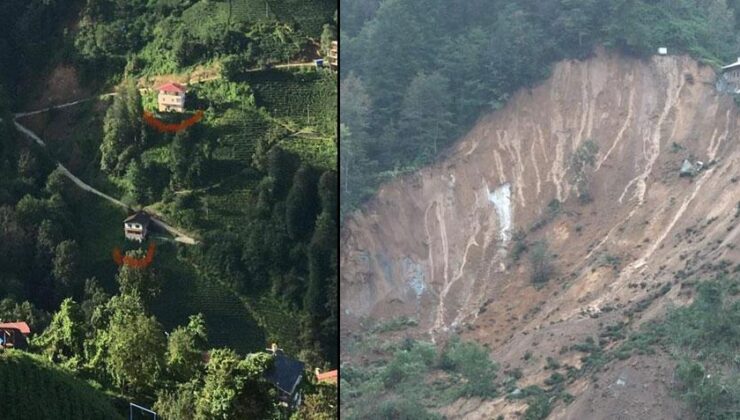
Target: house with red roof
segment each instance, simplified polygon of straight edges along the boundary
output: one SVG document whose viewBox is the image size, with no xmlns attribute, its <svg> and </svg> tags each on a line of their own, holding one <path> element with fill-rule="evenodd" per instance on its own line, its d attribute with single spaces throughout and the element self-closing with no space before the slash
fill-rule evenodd
<svg viewBox="0 0 740 420">
<path fill-rule="evenodd" d="M 24 349 L 28 347 L 27 338 L 30 333 L 30 329 L 26 322 L 13 322 L 9 323 L 0 323 L 0 348 L 15 348 Z"/>
<path fill-rule="evenodd" d="M 321 373 L 317 367 L 315 371 L 316 377 L 318 382 L 321 382 L 335 384 L 338 382 L 338 370 L 332 370 L 327 372 Z"/>
<path fill-rule="evenodd" d="M 175 82 L 169 82 L 157 88 L 158 92 L 158 110 L 161 112 L 184 112 L 185 108 L 186 90 L 185 86 Z"/>
</svg>

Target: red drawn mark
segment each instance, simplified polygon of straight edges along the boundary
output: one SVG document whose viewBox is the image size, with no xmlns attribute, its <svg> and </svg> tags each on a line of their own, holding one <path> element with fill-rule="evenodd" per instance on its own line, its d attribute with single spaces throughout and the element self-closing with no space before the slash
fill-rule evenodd
<svg viewBox="0 0 740 420">
<path fill-rule="evenodd" d="M 203 111 L 199 110 L 191 117 L 178 123 L 169 124 L 162 121 L 157 118 L 151 113 L 145 111 L 143 114 L 143 119 L 151 126 L 155 129 L 161 132 L 170 132 L 175 133 L 184 130 L 200 121 L 203 117 Z"/>
<path fill-rule="evenodd" d="M 144 268 L 148 266 L 152 263 L 155 251 L 156 245 L 155 243 L 151 243 L 148 247 L 147 253 L 145 257 L 140 259 L 125 255 L 122 254 L 119 248 L 114 248 L 113 253 L 113 259 L 118 266 L 125 265 L 130 267 L 139 268 Z"/>
</svg>

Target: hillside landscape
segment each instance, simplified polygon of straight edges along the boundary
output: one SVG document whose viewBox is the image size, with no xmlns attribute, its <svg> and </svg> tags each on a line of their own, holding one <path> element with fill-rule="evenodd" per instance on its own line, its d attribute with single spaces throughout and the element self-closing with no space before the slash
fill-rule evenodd
<svg viewBox="0 0 740 420">
<path fill-rule="evenodd" d="M 8 418 L 113 418 L 130 414 L 129 402 L 152 410 L 162 419 L 259 418 L 337 418 L 336 386 L 318 381 L 315 372 L 338 368 L 336 234 L 337 212 L 337 77 L 335 69 L 315 66 L 314 60 L 325 56 L 336 35 L 336 2 L 258 1 L 245 0 L 121 1 L 98 0 L 70 1 L 5 1 L 0 7 L 0 24 L 9 29 L 0 36 L 0 172 L 0 209 L 4 222 L 0 249 L 0 322 L 26 322 L 30 328 L 27 349 L 1 347 L 0 363 L 18 367 L 6 375 L 18 404 Z M 161 110 L 162 86 L 175 83 L 188 93 L 183 111 Z M 141 243 L 124 237 L 124 219 L 143 217 L 152 224 Z M 301 384 L 286 391 L 278 380 L 284 360 L 291 360 Z M 54 379 L 55 394 L 34 390 L 44 374 Z M 26 398 L 51 402 L 48 409 L 33 411 Z M 146 411 L 132 408 L 136 418 L 150 418 Z M 72 399 L 56 402 L 65 391 Z"/>
<path fill-rule="evenodd" d="M 348 75 L 342 77 L 341 128 L 351 141 L 349 150 L 342 149 L 342 213 L 340 239 L 342 408 L 349 418 L 470 419 L 735 419 L 740 408 L 737 355 L 740 350 L 740 254 L 737 247 L 740 230 L 740 152 L 737 132 L 740 115 L 734 93 L 723 90 L 721 59 L 730 64 L 737 47 L 732 5 L 721 2 L 662 3 L 662 22 L 647 30 L 654 22 L 630 7 L 654 11 L 650 2 L 617 2 L 601 16 L 588 14 L 598 2 L 542 2 L 536 5 L 501 2 L 499 12 L 483 14 L 477 3 L 450 14 L 444 4 L 418 1 L 375 2 L 378 8 L 348 7 L 347 21 L 361 23 L 348 29 L 349 57 L 371 63 L 374 52 L 394 43 L 394 53 L 415 55 L 418 48 L 403 45 L 405 38 L 378 31 L 401 15 L 414 21 L 412 35 L 445 25 L 469 46 L 455 51 L 436 45 L 397 66 L 397 78 L 410 77 L 406 90 L 390 91 L 368 88 L 392 83 L 344 60 Z M 704 39 L 707 15 L 721 11 L 730 37 Z M 590 41 L 574 42 L 561 25 L 566 18 L 579 23 L 566 28 L 594 35 Z M 471 61 L 456 74 L 444 66 L 450 53 Z M 482 25 L 489 20 L 508 23 L 506 36 Z M 432 12 L 419 17 L 410 6 L 423 2 Z M 381 115 L 385 107 L 397 107 L 400 113 Z M 679 30 L 694 34 L 690 38 L 673 37 Z M 471 104 L 487 95 L 493 103 Z M 439 62 L 434 71 L 421 63 Z M 668 54 L 657 54 L 660 46 L 668 46 Z M 539 20 L 549 10 L 552 21 Z"/>
</svg>

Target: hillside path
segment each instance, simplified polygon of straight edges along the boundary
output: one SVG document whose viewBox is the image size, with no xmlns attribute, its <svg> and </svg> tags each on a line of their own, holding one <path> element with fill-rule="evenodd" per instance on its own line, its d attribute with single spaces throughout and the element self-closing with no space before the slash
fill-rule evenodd
<svg viewBox="0 0 740 420">
<path fill-rule="evenodd" d="M 14 115 L 15 118 L 19 118 L 38 114 L 57 109 L 60 109 L 72 106 L 89 101 L 117 95 L 117 92 L 104 93 L 106 94 L 92 96 L 65 103 L 59 105 L 55 105 L 36 110 L 16 113 Z M 305 62 L 301 63 L 291 63 L 272 66 L 272 69 L 290 68 L 311 67 L 315 65 L 313 62 Z M 182 83 L 185 85 L 191 85 L 220 79 L 222 75 L 218 74 L 202 78 L 195 79 Z M 267 70 L 265 68 L 259 67 L 260 68 L 247 69 L 246 72 L 255 72 Z M 151 87 L 142 87 L 138 90 L 143 93 L 151 90 Z"/>
<path fill-rule="evenodd" d="M 99 196 L 118 206 L 122 207 L 128 210 L 133 210 L 128 205 L 98 190 L 87 184 L 74 175 L 63 165 L 57 161 L 57 166 L 64 175 L 80 188 Z M 153 223 L 175 236 L 175 241 L 190 245 L 196 245 L 198 241 L 179 230 L 162 221 L 155 217 L 152 218 Z M 29 129 L 14 121 L 16 128 L 41 146 L 46 147 L 45 142 L 38 136 Z"/>
</svg>

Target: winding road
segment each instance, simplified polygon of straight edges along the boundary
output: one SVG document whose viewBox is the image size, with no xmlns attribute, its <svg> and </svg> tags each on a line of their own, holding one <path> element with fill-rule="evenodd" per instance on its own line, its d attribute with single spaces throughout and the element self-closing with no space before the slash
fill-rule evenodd
<svg viewBox="0 0 740 420">
<path fill-rule="evenodd" d="M 24 112 L 14 113 L 14 118 L 13 123 L 18 130 L 33 140 L 42 147 L 46 147 L 46 143 L 37 135 L 26 127 L 18 123 L 17 119 L 28 116 L 35 115 L 50 111 L 69 107 L 92 100 L 97 100 L 118 94 L 114 92 L 84 98 L 58 105 L 51 106 L 37 110 Z M 57 166 L 61 172 L 77 186 L 84 190 L 99 196 L 118 206 L 125 208 L 130 211 L 131 207 L 117 199 L 110 196 L 98 190 L 87 184 L 71 173 L 67 168 L 57 161 Z M 198 244 L 197 240 L 183 232 L 159 219 L 152 216 L 153 223 L 171 234 L 175 237 L 175 241 L 191 245 Z M 307 62 L 303 63 L 292 63 L 276 65 L 271 67 L 272 69 L 306 67 L 314 67 L 314 62 Z M 218 75 L 209 77 L 190 82 L 190 84 L 199 83 L 218 79 L 222 76 Z M 246 69 L 247 72 L 253 72 L 266 70 L 263 68 Z M 151 88 L 140 88 L 140 91 L 145 91 Z"/>
<path fill-rule="evenodd" d="M 63 165 L 57 161 L 57 168 L 76 185 L 80 188 L 103 198 L 116 205 L 131 211 L 131 207 L 121 201 L 106 194 L 98 190 L 87 184 L 74 175 Z M 152 216 L 152 222 L 159 227 L 167 231 L 175 237 L 175 241 L 186 244 L 195 245 L 198 241 L 181 231 L 157 218 Z M 18 130 L 33 140 L 42 147 L 46 147 L 46 143 L 36 134 L 16 121 L 15 119 L 13 123 Z M 61 108 L 74 105 L 95 98 L 89 98 L 60 105 L 42 110 L 15 114 L 16 119 L 22 116 L 31 115 L 47 111 L 53 108 Z M 109 94 L 102 96 L 108 96 Z"/>
</svg>

